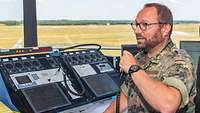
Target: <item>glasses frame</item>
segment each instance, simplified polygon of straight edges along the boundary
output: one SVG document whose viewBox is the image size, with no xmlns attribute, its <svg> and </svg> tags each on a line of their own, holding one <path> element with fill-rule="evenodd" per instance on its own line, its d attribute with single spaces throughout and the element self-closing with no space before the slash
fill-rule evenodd
<svg viewBox="0 0 200 113">
<path fill-rule="evenodd" d="M 139 23 L 131 23 L 131 26 L 134 31 L 136 30 L 137 26 L 139 26 L 139 28 L 143 31 L 145 31 L 149 28 L 147 27 L 151 25 L 162 24 L 169 24 L 167 23 L 163 23 L 159 22 L 155 23 L 150 23 L 143 22 Z M 143 28 L 142 26 L 143 24 Z"/>
</svg>

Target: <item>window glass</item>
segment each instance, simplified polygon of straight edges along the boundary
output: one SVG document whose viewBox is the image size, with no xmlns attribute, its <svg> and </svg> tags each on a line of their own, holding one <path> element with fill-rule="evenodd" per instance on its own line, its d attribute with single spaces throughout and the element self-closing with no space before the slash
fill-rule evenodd
<svg viewBox="0 0 200 113">
<path fill-rule="evenodd" d="M 23 27 L 22 23 L 23 15 L 23 1 L 21 0 L 0 0 L 0 48 L 12 48 L 21 47 L 23 43 Z"/>
<path fill-rule="evenodd" d="M 130 0 L 36 0 L 37 20 L 37 28 L 38 46 L 51 46 L 57 48 L 67 47 L 78 44 L 84 44 L 93 43 L 99 44 L 105 49 L 110 49 L 108 50 L 103 50 L 104 53 L 110 55 L 115 55 L 119 56 L 121 52 L 121 44 L 137 44 L 133 30 L 131 28 L 130 24 L 136 17 L 137 12 L 140 10 L 147 1 L 142 0 L 138 1 Z M 174 16 L 174 28 L 172 34 L 172 40 L 176 43 L 178 48 L 181 40 L 199 40 L 200 34 L 200 17 L 197 13 L 193 13 L 200 10 L 198 6 L 198 1 L 192 0 L 193 1 L 183 0 L 180 2 L 177 0 L 157 0 L 156 2 L 162 3 L 168 6 L 171 10 Z M 23 39 L 24 35 L 23 30 L 23 0 L 0 0 L 0 48 L 16 48 L 23 47 Z M 153 1 L 148 1 L 149 2 L 155 2 Z"/>
<path fill-rule="evenodd" d="M 86 44 L 91 43 L 100 44 L 103 48 L 120 49 L 122 43 L 123 44 L 130 44 L 136 42 L 130 25 L 132 17 L 133 11 L 131 11 L 131 5 L 125 6 L 128 4 L 135 3 L 129 0 L 124 1 L 118 0 L 115 1 L 115 5 L 113 5 L 113 0 L 65 0 L 37 0 L 37 8 L 38 28 L 38 32 L 39 46 L 43 46 L 64 47 L 79 44 Z M 115 55 L 120 53 L 120 50 L 114 50 L 111 55 L 115 54 Z M 108 50 L 104 53 L 111 53 Z M 130 13 L 125 12 L 129 9 Z"/>
</svg>

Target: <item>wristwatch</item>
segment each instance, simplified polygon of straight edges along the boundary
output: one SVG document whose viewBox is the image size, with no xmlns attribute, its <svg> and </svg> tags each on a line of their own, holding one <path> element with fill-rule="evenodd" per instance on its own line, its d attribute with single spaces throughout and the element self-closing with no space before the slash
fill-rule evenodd
<svg viewBox="0 0 200 113">
<path fill-rule="evenodd" d="M 131 74 L 136 72 L 140 70 L 141 69 L 143 69 L 138 65 L 131 65 L 128 71 L 129 76 L 131 77 Z"/>
</svg>

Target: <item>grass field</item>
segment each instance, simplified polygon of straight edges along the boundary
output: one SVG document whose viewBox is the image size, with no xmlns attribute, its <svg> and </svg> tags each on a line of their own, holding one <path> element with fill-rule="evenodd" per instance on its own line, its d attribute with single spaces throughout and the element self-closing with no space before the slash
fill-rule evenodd
<svg viewBox="0 0 200 113">
<path fill-rule="evenodd" d="M 135 44 L 136 42 L 135 38 L 134 33 L 131 28 L 130 25 L 112 25 L 108 26 L 102 25 L 84 25 L 82 26 L 39 26 L 38 29 L 38 38 L 39 46 L 47 46 L 60 47 L 64 47 L 77 44 L 92 43 L 96 43 L 102 45 L 103 47 L 107 47 L 120 48 L 121 44 Z M 23 47 L 23 26 L 8 26 L 0 25 L 0 48 L 8 48 Z M 178 47 L 179 45 L 180 40 L 200 40 L 199 33 L 199 28 L 200 24 L 177 24 L 175 25 L 174 26 L 174 31 L 172 35 L 172 40 L 176 43 Z M 120 50 L 116 51 L 110 51 L 106 50 L 108 51 L 103 51 L 105 54 L 110 55 L 118 55 L 120 54 Z"/>
</svg>

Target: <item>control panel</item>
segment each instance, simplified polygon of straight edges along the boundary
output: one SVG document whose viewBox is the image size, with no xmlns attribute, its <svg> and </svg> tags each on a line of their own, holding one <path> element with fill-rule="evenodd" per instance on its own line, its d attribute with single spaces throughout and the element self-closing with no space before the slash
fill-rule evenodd
<svg viewBox="0 0 200 113">
<path fill-rule="evenodd" d="M 85 76 L 98 74 L 101 73 L 114 71 L 114 69 L 108 62 L 108 61 L 105 56 L 104 57 L 101 53 L 94 51 L 96 50 L 89 50 L 87 51 L 83 51 L 67 52 L 63 53 L 63 57 L 65 60 L 67 62 L 72 66 L 81 77 Z"/>
<path fill-rule="evenodd" d="M 43 54 L 45 55 L 40 55 L 28 56 L 18 57 L 2 58 L 1 61 L 5 67 L 5 68 L 17 89 L 21 89 L 31 87 L 50 83 L 59 82 L 63 81 L 62 70 L 60 70 L 59 66 L 53 58 L 48 54 Z"/>
<path fill-rule="evenodd" d="M 99 51 L 92 49 L 87 50 L 71 51 L 60 52 L 60 51 L 55 52 L 53 51 L 44 53 L 42 52 L 31 54 L 20 54 L 5 55 L 0 58 L 0 72 L 8 89 L 8 92 L 10 96 L 12 101 L 16 106 L 20 112 L 37 113 L 52 112 L 57 112 L 65 110 L 99 100 L 115 95 L 118 90 L 119 73 L 117 71 L 111 64 L 105 56 Z"/>
</svg>

